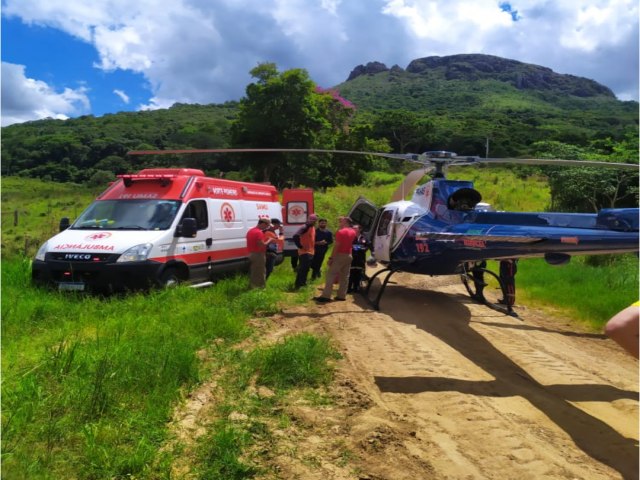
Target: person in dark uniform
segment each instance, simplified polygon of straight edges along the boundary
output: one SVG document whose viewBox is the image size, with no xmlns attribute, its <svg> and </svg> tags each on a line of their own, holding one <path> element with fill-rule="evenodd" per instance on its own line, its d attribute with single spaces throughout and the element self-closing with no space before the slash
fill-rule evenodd
<svg viewBox="0 0 640 480">
<path fill-rule="evenodd" d="M 516 293 L 515 276 L 517 272 L 517 259 L 500 260 L 499 275 L 505 290 L 505 298 L 498 301 L 510 308 L 515 304 Z"/>
<path fill-rule="evenodd" d="M 315 246 L 315 250 L 311 266 L 312 273 L 311 278 L 313 280 L 321 277 L 321 268 L 328 248 L 333 242 L 333 234 L 327 227 L 327 220 L 321 217 L 318 221 L 318 225 L 316 229 Z"/>
<path fill-rule="evenodd" d="M 355 293 L 359 291 L 361 282 L 363 278 L 366 267 L 366 253 L 369 247 L 367 240 L 361 232 L 361 227 L 358 225 L 354 225 L 353 228 L 357 234 L 352 245 L 352 258 L 347 293 Z"/>
<path fill-rule="evenodd" d="M 487 262 L 483 260 L 484 261 L 475 262 L 472 267 L 470 271 L 472 280 L 473 280 L 476 294 L 472 296 L 480 301 L 484 301 L 484 289 L 487 285 L 484 278 L 484 273 L 483 269 L 486 269 L 487 265 Z"/>
<path fill-rule="evenodd" d="M 281 252 L 279 250 L 279 241 L 283 240 L 283 228 L 279 219 L 273 218 L 275 219 L 271 219 L 271 225 L 265 232 L 265 238 L 271 239 L 271 240 L 266 249 L 266 278 L 267 280 L 274 268 L 278 256 Z"/>
</svg>

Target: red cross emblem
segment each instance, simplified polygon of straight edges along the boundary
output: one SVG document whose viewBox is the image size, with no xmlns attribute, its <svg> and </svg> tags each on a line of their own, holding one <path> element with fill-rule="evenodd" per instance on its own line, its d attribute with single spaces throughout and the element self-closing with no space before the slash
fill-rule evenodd
<svg viewBox="0 0 640 480">
<path fill-rule="evenodd" d="M 233 207 L 228 203 L 223 203 L 220 210 L 221 217 L 223 221 L 226 225 L 230 225 L 234 222 L 235 218 L 235 213 Z"/>
<path fill-rule="evenodd" d="M 89 235 L 84 239 L 90 241 L 100 240 L 105 238 L 109 238 L 111 235 L 111 233 L 105 232 L 103 233 L 97 233 Z"/>
<path fill-rule="evenodd" d="M 304 214 L 304 210 L 300 207 L 295 206 L 297 207 L 292 207 L 290 210 L 290 214 L 297 217 Z"/>
</svg>

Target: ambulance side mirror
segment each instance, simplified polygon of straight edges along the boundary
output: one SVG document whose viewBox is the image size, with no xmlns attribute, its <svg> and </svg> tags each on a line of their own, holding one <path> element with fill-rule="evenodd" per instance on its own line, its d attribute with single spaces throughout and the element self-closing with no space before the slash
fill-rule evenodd
<svg viewBox="0 0 640 480">
<path fill-rule="evenodd" d="M 70 225 L 70 221 L 68 217 L 62 217 L 59 224 L 59 231 L 61 232 L 67 229 Z"/>
<path fill-rule="evenodd" d="M 187 217 L 182 220 L 177 229 L 176 235 L 180 237 L 188 237 L 192 238 L 196 236 L 197 230 L 197 223 L 195 218 L 191 218 Z"/>
</svg>

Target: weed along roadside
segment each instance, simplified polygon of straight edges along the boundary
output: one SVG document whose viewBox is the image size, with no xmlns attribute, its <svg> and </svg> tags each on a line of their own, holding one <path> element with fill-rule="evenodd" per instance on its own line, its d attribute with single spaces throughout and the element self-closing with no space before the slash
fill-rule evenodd
<svg viewBox="0 0 640 480">
<path fill-rule="evenodd" d="M 38 289 L 30 285 L 27 260 L 3 262 L 3 346 L 2 350 L 3 380 L 3 477 L 11 478 L 168 478 L 183 445 L 172 443 L 170 424 L 174 411 L 200 383 L 215 374 L 223 387 L 210 423 L 189 468 L 205 478 L 245 478 L 225 475 L 229 472 L 248 472 L 253 467 L 238 460 L 243 443 L 249 448 L 250 438 L 261 425 L 229 421 L 230 413 L 252 417 L 252 411 L 270 409 L 291 387 L 317 388 L 331 381 L 331 363 L 337 356 L 326 339 L 305 335 L 285 339 L 273 345 L 260 345 L 259 336 L 248 321 L 257 311 L 262 318 L 278 312 L 281 302 L 304 302 L 309 292 L 290 294 L 290 273 L 284 269 L 276 269 L 266 290 L 248 290 L 246 276 L 225 279 L 205 291 L 185 287 L 107 298 Z M 272 399 L 256 398 L 248 393 L 250 385 L 267 387 L 275 393 Z M 235 346 L 242 341 L 252 345 L 254 337 L 256 348 L 240 349 Z"/>
</svg>

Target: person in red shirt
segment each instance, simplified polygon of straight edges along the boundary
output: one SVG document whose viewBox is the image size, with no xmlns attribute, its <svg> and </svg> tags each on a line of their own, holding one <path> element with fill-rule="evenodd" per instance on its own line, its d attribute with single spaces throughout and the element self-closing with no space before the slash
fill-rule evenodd
<svg viewBox="0 0 640 480">
<path fill-rule="evenodd" d="M 272 225 L 268 218 L 261 218 L 256 226 L 250 229 L 247 233 L 246 237 L 250 263 L 250 284 L 251 288 L 264 288 L 266 283 L 266 247 L 272 240 L 265 237 L 264 231 Z"/>
<path fill-rule="evenodd" d="M 351 218 L 345 216 L 339 218 L 339 228 L 335 235 L 335 240 L 333 249 L 328 261 L 329 267 L 325 277 L 325 285 L 321 296 L 313 298 L 318 302 L 323 303 L 331 301 L 331 295 L 334 277 L 338 276 L 338 290 L 334 301 L 345 301 L 348 287 L 348 282 L 352 257 L 352 246 L 357 234 L 352 227 L 353 223 Z"/>
<path fill-rule="evenodd" d="M 280 220 L 275 218 L 271 219 L 271 226 L 264 231 L 265 238 L 272 240 L 266 247 L 266 279 L 268 279 L 274 268 L 278 255 L 282 253 L 282 244 L 284 241 L 283 228 Z"/>
<path fill-rule="evenodd" d="M 297 269 L 295 284 L 295 290 L 307 285 L 307 281 L 308 273 L 310 269 L 315 250 L 315 225 L 317 221 L 317 215 L 311 213 L 305 225 L 297 231 L 293 238 L 294 242 L 298 248 L 298 253 L 299 263 Z"/>
</svg>

